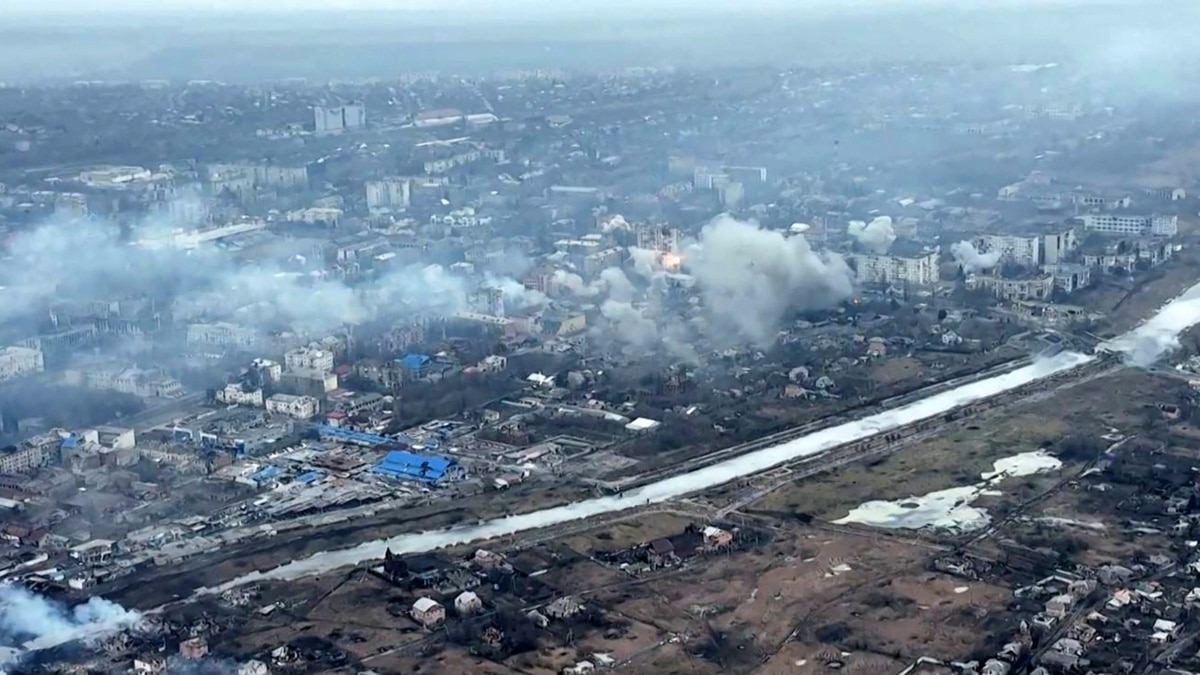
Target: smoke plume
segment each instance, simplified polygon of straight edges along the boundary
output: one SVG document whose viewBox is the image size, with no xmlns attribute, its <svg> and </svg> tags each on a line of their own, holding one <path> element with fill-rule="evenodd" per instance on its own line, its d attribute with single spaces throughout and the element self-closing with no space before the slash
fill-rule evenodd
<svg viewBox="0 0 1200 675">
<path fill-rule="evenodd" d="M 82 304 L 107 302 L 125 295 L 151 296 L 160 310 L 168 310 L 178 323 L 228 321 L 264 331 L 281 330 L 318 334 L 376 319 L 398 319 L 413 315 L 443 315 L 467 309 L 476 283 L 437 264 L 377 265 L 365 260 L 366 269 L 325 270 L 320 262 L 309 264 L 305 256 L 242 262 L 233 254 L 203 243 L 186 249 L 176 245 L 182 235 L 161 221 L 149 220 L 136 226 L 133 237 L 122 237 L 119 226 L 101 221 L 52 219 L 38 226 L 15 234 L 9 242 L 7 258 L 0 267 L 0 323 L 26 318 L 30 324 L 43 317 L 49 304 Z M 482 280 L 502 290 L 506 302 L 516 307 L 541 304 L 545 299 L 500 272 L 491 272 Z M 157 242 L 152 246 L 129 243 L 128 239 Z"/>
<path fill-rule="evenodd" d="M 970 242 L 964 240 L 952 245 L 950 251 L 956 263 L 963 267 L 966 272 L 973 273 L 984 271 L 994 268 L 999 263 L 1001 255 L 998 251 L 982 253 Z"/>
<path fill-rule="evenodd" d="M 0 587 L 0 638 L 20 646 L 26 651 L 46 649 L 74 641 L 87 641 L 109 633 L 135 627 L 142 618 L 138 613 L 101 598 L 91 598 L 88 602 L 69 609 L 64 605 L 33 593 L 22 587 L 9 585 Z"/>
<path fill-rule="evenodd" d="M 694 278 L 713 323 L 734 334 L 756 342 L 765 342 L 771 339 L 785 313 L 789 311 L 832 307 L 853 294 L 853 273 L 842 258 L 833 253 L 814 251 L 803 236 L 786 237 L 780 232 L 765 230 L 756 224 L 739 221 L 722 215 L 704 227 L 698 240 L 686 249 L 683 265 Z"/>
<path fill-rule="evenodd" d="M 602 220 L 600 224 L 602 232 L 607 234 L 619 230 L 627 231 L 631 229 L 630 225 L 624 217 L 619 214 L 615 214 Z"/>
<path fill-rule="evenodd" d="M 848 224 L 847 233 L 870 251 L 876 253 L 886 253 L 897 238 L 891 218 L 887 216 L 880 216 L 873 219 L 869 224 L 862 221 L 852 221 Z"/>
</svg>

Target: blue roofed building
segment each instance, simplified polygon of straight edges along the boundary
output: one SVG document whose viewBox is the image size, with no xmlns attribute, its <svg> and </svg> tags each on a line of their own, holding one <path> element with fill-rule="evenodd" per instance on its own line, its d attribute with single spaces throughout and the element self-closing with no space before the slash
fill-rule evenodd
<svg viewBox="0 0 1200 675">
<path fill-rule="evenodd" d="M 419 377 L 424 374 L 432 367 L 434 362 L 432 357 L 428 355 L 411 353 L 399 359 L 400 365 L 414 377 Z"/>
<path fill-rule="evenodd" d="M 267 485 L 279 478 L 283 471 L 279 467 L 272 465 L 268 465 L 250 475 L 250 479 L 262 487 Z"/>
<path fill-rule="evenodd" d="M 367 447 L 374 447 L 386 445 L 415 445 L 415 441 L 403 435 L 397 435 L 390 437 L 328 425 L 320 424 L 315 426 L 317 433 L 322 440 L 330 440 Z"/>
<path fill-rule="evenodd" d="M 465 477 L 465 469 L 452 459 L 431 455 L 422 455 L 402 450 L 395 450 L 388 453 L 374 469 L 374 473 L 390 478 L 400 480 L 412 480 L 420 482 L 432 483 L 457 480 Z"/>
</svg>

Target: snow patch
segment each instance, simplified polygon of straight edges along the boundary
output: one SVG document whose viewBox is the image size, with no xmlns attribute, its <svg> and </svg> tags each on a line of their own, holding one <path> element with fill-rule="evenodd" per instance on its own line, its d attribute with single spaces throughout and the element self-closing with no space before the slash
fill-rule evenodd
<svg viewBox="0 0 1200 675">
<path fill-rule="evenodd" d="M 979 497 L 1003 494 L 990 488 L 1005 478 L 1025 476 L 1060 469 L 1062 461 L 1040 450 L 1003 458 L 994 462 L 992 471 L 981 474 L 981 482 L 975 485 L 940 490 L 922 496 L 893 501 L 875 501 L 867 502 L 854 509 L 845 517 L 834 522 L 838 524 L 863 524 L 889 529 L 937 529 L 960 533 L 981 529 L 989 524 L 990 518 L 986 510 L 972 505 Z"/>
</svg>

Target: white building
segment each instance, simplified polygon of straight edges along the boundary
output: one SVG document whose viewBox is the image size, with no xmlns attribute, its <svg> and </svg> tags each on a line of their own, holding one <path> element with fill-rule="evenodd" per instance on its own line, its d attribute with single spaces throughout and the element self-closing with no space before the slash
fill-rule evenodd
<svg viewBox="0 0 1200 675">
<path fill-rule="evenodd" d="M 1074 229 L 1070 228 L 1063 231 L 1044 235 L 1041 242 L 1042 262 L 1047 265 L 1053 265 L 1064 261 L 1078 246 L 1078 240 Z"/>
<path fill-rule="evenodd" d="M 1045 265 L 1043 270 L 1054 277 L 1054 287 L 1064 293 L 1069 294 L 1091 285 L 1091 268 L 1085 265 L 1068 263 L 1060 263 L 1053 265 Z"/>
<path fill-rule="evenodd" d="M 306 346 L 289 351 L 285 353 L 285 368 L 290 371 L 301 370 L 315 370 L 323 373 L 332 371 L 334 366 L 334 355 L 331 350 L 321 349 L 311 346 Z"/>
<path fill-rule="evenodd" d="M 265 405 L 267 412 L 284 415 L 298 419 L 307 420 L 315 417 L 319 409 L 319 401 L 315 398 L 308 396 L 296 396 L 285 394 L 275 394 L 266 400 Z"/>
<path fill-rule="evenodd" d="M 989 234 L 978 237 L 973 244 L 981 253 L 1000 252 L 1000 261 L 1008 263 L 1030 268 L 1035 267 L 1041 262 L 1041 238 L 1037 236 L 1024 236 Z"/>
<path fill-rule="evenodd" d="M 187 341 L 190 346 L 201 346 L 205 345 L 229 347 L 250 348 L 258 343 L 259 337 L 256 331 L 233 324 L 225 323 L 201 324 L 201 323 L 189 325 L 187 331 Z"/>
<path fill-rule="evenodd" d="M 1104 234 L 1133 235 L 1176 236 L 1178 230 L 1178 217 L 1174 215 L 1167 216 L 1156 215 L 1087 214 L 1081 217 L 1085 230 Z"/>
<path fill-rule="evenodd" d="M 1055 287 L 1055 277 L 1051 275 L 1017 278 L 1005 278 L 987 275 L 972 275 L 966 279 L 966 287 L 972 290 L 983 288 L 990 290 L 996 297 L 1006 301 L 1027 300 L 1046 300 L 1051 298 Z"/>
<path fill-rule="evenodd" d="M 859 283 L 890 284 L 904 284 L 922 286 L 935 284 L 939 279 L 938 264 L 939 251 L 936 250 L 914 256 L 867 255 L 861 254 L 853 256 L 857 273 Z"/>
<path fill-rule="evenodd" d="M 301 222 L 309 224 L 328 224 L 336 227 L 339 223 L 343 215 L 343 210 L 338 208 L 328 207 L 312 207 L 308 208 L 294 210 L 287 212 L 287 218 L 288 222 Z"/>
<path fill-rule="evenodd" d="M 246 390 L 241 384 L 227 384 L 224 388 L 217 391 L 215 397 L 218 402 L 233 405 L 239 405 L 253 407 L 265 407 L 265 399 L 262 389 L 254 389 Z"/>
<path fill-rule="evenodd" d="M 465 591 L 455 598 L 454 605 L 457 614 L 462 617 L 469 616 L 478 612 L 483 608 L 483 604 L 478 595 L 470 591 Z"/>
<path fill-rule="evenodd" d="M 0 349 L 0 381 L 6 381 L 25 375 L 44 371 L 44 361 L 42 352 L 36 349 L 21 347 L 5 347 Z"/>
<path fill-rule="evenodd" d="M 281 364 L 272 360 L 260 358 L 256 358 L 251 363 L 251 368 L 258 372 L 259 376 L 265 381 L 273 384 L 279 382 L 282 376 L 283 369 Z"/>
<path fill-rule="evenodd" d="M 360 103 L 356 103 L 339 106 L 317 106 L 313 108 L 314 116 L 314 129 L 316 133 L 338 133 L 342 131 L 359 129 L 365 126 L 365 107 Z"/>
<path fill-rule="evenodd" d="M 411 203 L 411 193 L 412 181 L 407 178 L 392 177 L 379 180 L 366 182 L 366 198 L 368 209 L 373 213 L 386 210 L 401 209 L 409 207 Z"/>
</svg>

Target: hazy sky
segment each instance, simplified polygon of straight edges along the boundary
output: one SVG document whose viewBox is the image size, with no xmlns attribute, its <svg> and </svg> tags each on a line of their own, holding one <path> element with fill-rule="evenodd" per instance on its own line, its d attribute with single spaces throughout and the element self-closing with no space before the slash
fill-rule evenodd
<svg viewBox="0 0 1200 675">
<path fill-rule="evenodd" d="M 566 7 L 576 12 L 610 12 L 619 7 L 635 6 L 644 9 L 712 10 L 724 6 L 733 11 L 744 11 L 750 8 L 779 8 L 845 11 L 850 8 L 883 7 L 890 9 L 944 5 L 958 8 L 969 7 L 1075 4 L 1111 4 L 1128 0 L 742 0 L 726 5 L 699 0 L 536 0 L 99 0 L 1 0 L 5 12 L 24 14 L 67 13 L 90 14 L 119 11 L 144 11 L 158 13 L 174 11 L 209 11 L 218 12 L 273 11 L 420 10 L 461 10 L 484 13 L 495 13 L 498 18 L 515 11 L 552 8 L 560 11 Z"/>
</svg>

